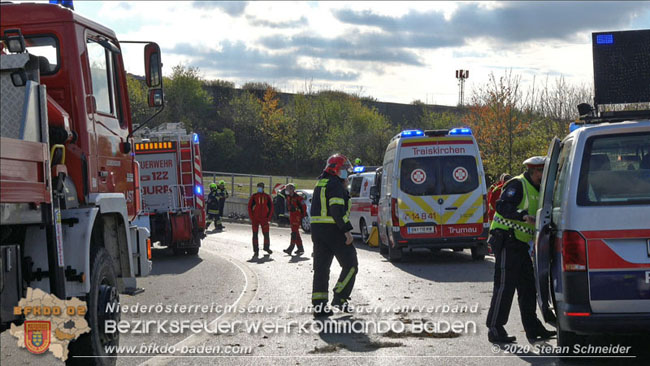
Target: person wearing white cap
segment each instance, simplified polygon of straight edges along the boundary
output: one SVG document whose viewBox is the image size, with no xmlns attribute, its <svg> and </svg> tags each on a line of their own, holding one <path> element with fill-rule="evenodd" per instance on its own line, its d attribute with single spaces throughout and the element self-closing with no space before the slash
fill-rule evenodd
<svg viewBox="0 0 650 366">
<path fill-rule="evenodd" d="M 486 322 L 488 329 L 488 341 L 495 343 L 513 343 L 517 338 L 508 335 L 504 327 L 508 319 L 515 289 L 517 290 L 519 306 L 523 325 L 527 339 L 531 342 L 552 337 L 557 332 L 546 330 L 536 315 L 536 291 L 532 263 L 529 253 L 529 242 L 533 240 L 535 229 L 535 216 L 538 206 L 540 185 L 546 157 L 536 156 L 523 161 L 527 171 L 507 182 L 499 199 L 496 204 L 496 211 L 491 225 L 489 242 L 496 257 L 493 294 Z"/>
</svg>

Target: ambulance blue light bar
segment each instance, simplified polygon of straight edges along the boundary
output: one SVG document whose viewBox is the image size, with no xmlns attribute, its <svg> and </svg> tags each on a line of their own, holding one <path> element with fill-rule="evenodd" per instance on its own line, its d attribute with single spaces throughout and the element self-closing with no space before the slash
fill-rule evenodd
<svg viewBox="0 0 650 366">
<path fill-rule="evenodd" d="M 202 187 L 200 185 L 196 185 L 198 186 L 195 186 L 195 191 L 197 195 L 202 195 Z"/>
<path fill-rule="evenodd" d="M 572 132 L 584 126 L 581 124 L 576 124 L 575 122 L 571 122 L 569 127 L 570 131 L 571 132 Z"/>
<path fill-rule="evenodd" d="M 361 173 L 365 171 L 365 166 L 357 166 L 353 168 L 353 172 L 356 173 Z"/>
<path fill-rule="evenodd" d="M 57 4 L 70 9 L 73 10 L 74 10 L 73 0 L 50 0 L 49 3 L 52 4 Z"/>
<path fill-rule="evenodd" d="M 600 45 L 601 44 L 612 44 L 614 43 L 613 34 L 601 34 L 596 36 L 596 43 Z"/>
<path fill-rule="evenodd" d="M 199 137 L 197 133 L 193 133 L 193 142 L 195 143 L 199 143 Z"/>
<path fill-rule="evenodd" d="M 472 135 L 472 132 L 470 128 L 454 128 L 449 131 L 449 135 Z"/>
<path fill-rule="evenodd" d="M 401 132 L 401 137 L 409 137 L 424 136 L 424 132 L 420 130 L 406 130 Z"/>
</svg>

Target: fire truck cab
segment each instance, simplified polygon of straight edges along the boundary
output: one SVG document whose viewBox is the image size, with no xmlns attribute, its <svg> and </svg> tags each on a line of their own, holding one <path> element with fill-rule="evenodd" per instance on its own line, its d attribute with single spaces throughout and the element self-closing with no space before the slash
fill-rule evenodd
<svg viewBox="0 0 650 366">
<path fill-rule="evenodd" d="M 119 345 L 119 334 L 103 334 L 103 320 L 119 319 L 120 314 L 106 311 L 108 305 L 118 305 L 120 293 L 137 294 L 136 276 L 146 276 L 151 270 L 149 233 L 135 223 L 140 210 L 137 167 L 132 152 L 132 126 L 126 76 L 119 43 L 113 31 L 57 4 L 2 3 L 0 7 L 2 44 L 0 48 L 1 89 L 0 180 L 0 260 L 2 264 L 1 318 L 2 328 L 24 320 L 23 316 L 14 314 L 12 310 L 29 288 L 38 288 L 62 299 L 77 297 L 87 302 L 87 318 L 91 331 L 69 344 L 70 355 L 101 356 L 85 359 L 88 364 L 115 363 L 114 354 L 107 354 L 106 347 Z M 162 80 L 159 46 L 148 42 L 145 48 L 145 67 L 151 107 L 162 107 Z"/>
</svg>

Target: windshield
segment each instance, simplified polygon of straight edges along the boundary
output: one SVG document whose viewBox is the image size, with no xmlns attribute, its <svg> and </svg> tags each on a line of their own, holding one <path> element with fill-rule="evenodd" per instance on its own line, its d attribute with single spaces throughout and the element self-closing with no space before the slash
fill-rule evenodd
<svg viewBox="0 0 650 366">
<path fill-rule="evenodd" d="M 650 133 L 633 133 L 588 138 L 582 162 L 578 193 L 578 204 L 590 206 L 613 205 L 650 204 Z"/>
<path fill-rule="evenodd" d="M 462 194 L 470 192 L 477 188 L 479 184 L 476 159 L 472 156 L 460 155 L 458 156 L 430 157 L 407 158 L 401 161 L 400 176 L 400 189 L 405 193 L 416 196 L 454 194 Z"/>
</svg>

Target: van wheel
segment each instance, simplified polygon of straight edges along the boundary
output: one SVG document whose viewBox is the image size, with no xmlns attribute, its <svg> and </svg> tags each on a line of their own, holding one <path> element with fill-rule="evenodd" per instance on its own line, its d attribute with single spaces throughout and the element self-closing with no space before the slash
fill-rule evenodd
<svg viewBox="0 0 650 366">
<path fill-rule="evenodd" d="M 402 260 L 403 252 L 401 248 L 393 248 L 393 247 L 389 245 L 388 248 L 388 253 L 389 261 L 392 262 L 399 262 Z"/>
<path fill-rule="evenodd" d="M 369 235 L 366 223 L 364 218 L 361 218 L 359 225 L 360 225 L 360 230 L 362 238 L 363 243 L 367 243 L 369 236 Z"/>
<path fill-rule="evenodd" d="M 476 261 L 480 261 L 484 260 L 485 256 L 485 254 L 482 254 L 480 250 L 479 252 L 479 248 L 473 247 L 475 248 L 471 248 L 471 253 L 472 259 Z"/>
<path fill-rule="evenodd" d="M 120 321 L 120 312 L 106 312 L 107 305 L 114 306 L 119 304 L 119 294 L 117 288 L 117 277 L 114 271 L 111 257 L 105 249 L 101 247 L 91 254 L 90 275 L 90 291 L 87 296 L 87 310 L 86 319 L 92 332 L 83 334 L 76 340 L 69 344 L 68 349 L 70 354 L 68 360 L 70 364 L 97 365 L 115 365 L 116 361 L 115 352 L 110 354 L 106 353 L 106 349 L 111 346 L 119 347 L 119 333 L 105 333 L 104 325 L 107 320 Z M 73 356 L 108 356 L 110 357 L 77 358 Z"/>
</svg>

